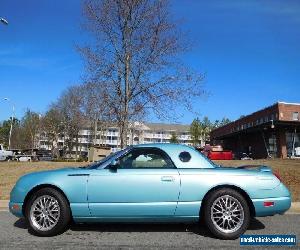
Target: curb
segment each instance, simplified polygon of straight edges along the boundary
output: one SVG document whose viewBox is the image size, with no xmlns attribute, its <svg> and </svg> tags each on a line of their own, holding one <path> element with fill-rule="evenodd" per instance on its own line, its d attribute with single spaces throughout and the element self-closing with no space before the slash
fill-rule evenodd
<svg viewBox="0 0 300 250">
<path fill-rule="evenodd" d="M 0 211 L 8 211 L 8 206 L 9 200 L 0 200 Z"/>
<path fill-rule="evenodd" d="M 286 213 L 287 214 L 300 214 L 300 202 L 292 202 L 291 207 Z M 0 200 L 0 211 L 8 211 L 8 206 L 9 200 Z"/>
</svg>

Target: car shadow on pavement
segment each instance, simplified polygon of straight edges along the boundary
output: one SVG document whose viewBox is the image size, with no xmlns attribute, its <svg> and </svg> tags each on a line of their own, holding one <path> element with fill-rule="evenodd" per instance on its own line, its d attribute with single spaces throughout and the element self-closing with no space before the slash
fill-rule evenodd
<svg viewBox="0 0 300 250">
<path fill-rule="evenodd" d="M 265 228 L 265 226 L 262 222 L 255 218 L 252 218 L 250 222 L 250 224 L 248 228 L 248 230 L 261 230 Z"/>
<path fill-rule="evenodd" d="M 189 231 L 193 232 L 199 226 L 195 224 L 183 224 L 167 223 L 169 224 L 161 223 L 94 223 L 88 224 L 75 224 L 71 225 L 70 230 L 75 231 L 88 231 L 111 232 L 189 232 Z"/>
<path fill-rule="evenodd" d="M 88 224 L 84 223 L 78 224 L 72 223 L 69 228 L 70 231 L 79 231 L 84 232 L 84 231 L 107 232 L 187 232 L 192 233 L 206 237 L 215 238 L 208 230 L 203 223 L 197 224 L 177 224 L 145 223 L 90 223 Z M 248 230 L 260 230 L 265 228 L 264 224 L 255 218 L 253 218 L 250 223 Z M 23 217 L 14 223 L 14 226 L 21 229 L 28 229 L 27 223 Z"/>
<path fill-rule="evenodd" d="M 24 218 L 22 218 L 18 219 L 14 224 L 14 228 L 15 227 L 22 229 L 28 229 L 27 223 L 26 222 Z"/>
</svg>

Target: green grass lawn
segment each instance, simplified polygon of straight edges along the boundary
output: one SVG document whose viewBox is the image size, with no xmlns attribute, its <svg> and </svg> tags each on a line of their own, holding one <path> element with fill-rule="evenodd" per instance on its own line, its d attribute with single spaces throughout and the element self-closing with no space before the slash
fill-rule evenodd
<svg viewBox="0 0 300 250">
<path fill-rule="evenodd" d="M 87 163 L 65 162 L 0 162 L 0 199 L 9 199 L 9 194 L 13 186 L 19 177 L 27 173 L 38 171 L 61 168 L 68 166 L 82 166 L 87 165 Z M 214 161 L 218 164 L 226 166 L 236 166 L 249 164 L 252 165 L 265 165 L 270 166 L 273 170 L 277 171 L 282 178 L 283 181 L 288 187 L 292 193 L 292 197 L 293 201 L 300 201 L 300 160 L 284 160 L 277 159 L 273 160 L 264 160 L 242 161 L 237 160 L 229 161 Z"/>
</svg>

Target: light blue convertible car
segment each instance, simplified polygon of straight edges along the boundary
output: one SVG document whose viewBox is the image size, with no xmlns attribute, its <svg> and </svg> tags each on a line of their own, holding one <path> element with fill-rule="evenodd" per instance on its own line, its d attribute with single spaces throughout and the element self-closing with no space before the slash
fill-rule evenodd
<svg viewBox="0 0 300 250">
<path fill-rule="evenodd" d="M 87 167 L 69 168 L 39 172 L 28 174 L 20 178 L 11 192 L 9 206 L 10 212 L 19 217 L 25 217 L 32 232 L 40 236 L 51 236 L 63 232 L 71 221 L 78 222 L 175 222 L 194 223 L 203 218 L 209 230 L 217 237 L 223 239 L 235 239 L 246 231 L 251 217 L 283 214 L 291 206 L 291 198 L 288 190 L 276 175 L 273 175 L 270 168 L 263 166 L 255 167 L 225 168 L 214 164 L 193 148 L 188 146 L 175 144 L 145 144 L 143 145 L 131 146 Z"/>
</svg>

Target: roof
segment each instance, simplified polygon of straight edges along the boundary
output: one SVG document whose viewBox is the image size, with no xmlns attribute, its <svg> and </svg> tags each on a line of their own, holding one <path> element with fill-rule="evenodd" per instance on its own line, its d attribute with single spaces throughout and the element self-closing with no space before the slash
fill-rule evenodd
<svg viewBox="0 0 300 250">
<path fill-rule="evenodd" d="M 145 126 L 149 128 L 149 130 L 156 131 L 169 131 L 184 132 L 188 132 L 190 128 L 190 125 L 174 124 L 156 123 L 145 123 Z"/>
<path fill-rule="evenodd" d="M 300 105 L 300 103 L 292 103 L 279 101 L 278 103 L 280 104 L 291 105 Z"/>
</svg>

